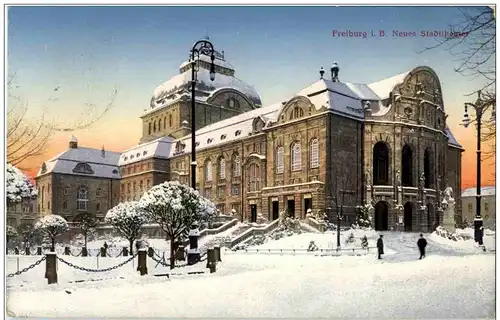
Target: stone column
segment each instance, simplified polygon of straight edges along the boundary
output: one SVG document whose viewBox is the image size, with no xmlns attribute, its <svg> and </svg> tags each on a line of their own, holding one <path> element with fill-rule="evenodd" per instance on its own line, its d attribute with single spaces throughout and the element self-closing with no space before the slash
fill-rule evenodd
<svg viewBox="0 0 500 320">
<path fill-rule="evenodd" d="M 146 275 L 147 275 L 147 249 L 145 248 L 140 248 L 138 251 L 138 264 L 137 271 L 139 271 L 141 276 Z"/>
<path fill-rule="evenodd" d="M 55 252 L 50 252 L 46 254 L 46 268 L 45 277 L 48 281 L 48 284 L 53 284 L 58 282 L 57 269 L 56 263 L 57 257 Z"/>
</svg>

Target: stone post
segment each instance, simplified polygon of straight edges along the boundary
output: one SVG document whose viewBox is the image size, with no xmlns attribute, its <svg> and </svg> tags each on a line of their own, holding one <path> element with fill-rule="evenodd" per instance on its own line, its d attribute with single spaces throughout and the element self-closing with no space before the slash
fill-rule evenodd
<svg viewBox="0 0 500 320">
<path fill-rule="evenodd" d="M 128 248 L 127 247 L 123 247 L 123 256 L 126 257 L 128 256 Z"/>
<path fill-rule="evenodd" d="M 19 255 L 19 250 L 16 246 L 14 249 L 14 251 L 15 255 Z"/>
<path fill-rule="evenodd" d="M 56 283 L 57 285 L 58 279 L 57 274 L 56 261 L 57 257 L 55 252 L 50 252 L 46 254 L 46 268 L 45 277 L 48 281 L 48 284 L 52 284 Z"/>
<path fill-rule="evenodd" d="M 140 275 L 143 276 L 143 275 L 147 275 L 147 250 L 146 248 L 142 248 L 138 250 L 138 264 L 137 271 L 140 271 Z"/>
<path fill-rule="evenodd" d="M 188 250 L 188 259 L 187 263 L 188 265 L 192 265 L 196 263 L 200 260 L 200 252 L 198 246 L 198 241 L 200 233 L 199 232 L 197 225 L 193 225 L 193 228 L 190 230 L 189 235 L 189 241 L 190 247 Z"/>
<path fill-rule="evenodd" d="M 207 254 L 207 263 L 206 267 L 210 269 L 210 273 L 212 273 L 216 272 L 216 261 L 215 250 L 213 249 L 208 249 Z"/>
<path fill-rule="evenodd" d="M 176 260 L 180 261 L 184 261 L 185 259 L 185 249 L 184 245 L 179 245 L 178 250 L 176 252 L 175 256 Z"/>
<path fill-rule="evenodd" d="M 40 247 L 37 247 L 37 255 L 42 255 L 42 247 L 38 246 Z"/>
<path fill-rule="evenodd" d="M 215 253 L 215 257 L 217 262 L 222 262 L 221 257 L 221 250 L 220 246 L 216 246 L 214 247 Z"/>
<path fill-rule="evenodd" d="M 88 255 L 88 251 L 86 247 L 82 247 L 82 257 L 87 257 Z"/>
<path fill-rule="evenodd" d="M 64 255 L 70 255 L 70 247 L 65 247 L 64 251 Z"/>
<path fill-rule="evenodd" d="M 31 248 L 27 247 L 25 249 L 25 255 L 28 256 L 31 254 L 30 249 Z"/>
<path fill-rule="evenodd" d="M 102 257 L 106 257 L 106 248 L 102 247 L 100 249 L 100 256 Z"/>
</svg>

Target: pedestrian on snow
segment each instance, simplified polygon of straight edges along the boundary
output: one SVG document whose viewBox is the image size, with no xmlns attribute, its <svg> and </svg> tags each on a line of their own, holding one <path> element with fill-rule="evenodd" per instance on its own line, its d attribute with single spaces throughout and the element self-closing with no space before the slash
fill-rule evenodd
<svg viewBox="0 0 500 320">
<path fill-rule="evenodd" d="M 418 241 L 417 240 L 417 245 L 419 249 L 420 253 L 420 257 L 419 259 L 425 258 L 425 249 L 427 245 L 427 241 L 426 240 L 423 236 L 423 234 L 420 234 L 420 237 Z"/>
<path fill-rule="evenodd" d="M 103 247 L 107 250 L 108 249 L 108 245 L 105 241 Z"/>
<path fill-rule="evenodd" d="M 381 256 L 382 255 L 384 254 L 384 248 L 383 239 L 383 235 L 380 235 L 380 237 L 377 241 L 378 257 L 378 259 L 382 259 Z"/>
</svg>

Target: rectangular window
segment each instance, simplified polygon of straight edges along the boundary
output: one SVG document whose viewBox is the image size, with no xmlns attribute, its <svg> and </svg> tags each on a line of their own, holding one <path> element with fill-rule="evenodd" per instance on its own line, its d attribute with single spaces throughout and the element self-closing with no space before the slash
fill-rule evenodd
<svg viewBox="0 0 500 320">
<path fill-rule="evenodd" d="M 240 194 L 240 185 L 232 185 L 231 188 L 231 193 L 234 197 L 235 196 Z"/>
<path fill-rule="evenodd" d="M 218 187 L 217 192 L 217 197 L 220 198 L 225 198 L 225 187 Z"/>
<path fill-rule="evenodd" d="M 77 203 L 77 210 L 87 211 L 88 209 L 88 200 L 85 200 L 81 199 L 83 200 L 78 200 Z"/>
<path fill-rule="evenodd" d="M 205 198 L 210 199 L 212 198 L 212 195 L 211 188 L 206 188 L 204 191 Z"/>
</svg>

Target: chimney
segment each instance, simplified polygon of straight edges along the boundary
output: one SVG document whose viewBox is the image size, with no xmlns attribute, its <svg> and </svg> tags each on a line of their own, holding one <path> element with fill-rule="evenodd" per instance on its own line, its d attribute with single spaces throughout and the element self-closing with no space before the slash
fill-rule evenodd
<svg viewBox="0 0 500 320">
<path fill-rule="evenodd" d="M 105 151 L 104 146 L 102 146 L 101 155 L 104 159 L 105 156 Z"/>
<path fill-rule="evenodd" d="M 72 135 L 72 137 L 70 141 L 69 142 L 69 148 L 73 149 L 77 149 L 78 147 L 78 142 L 75 136 Z"/>
</svg>

